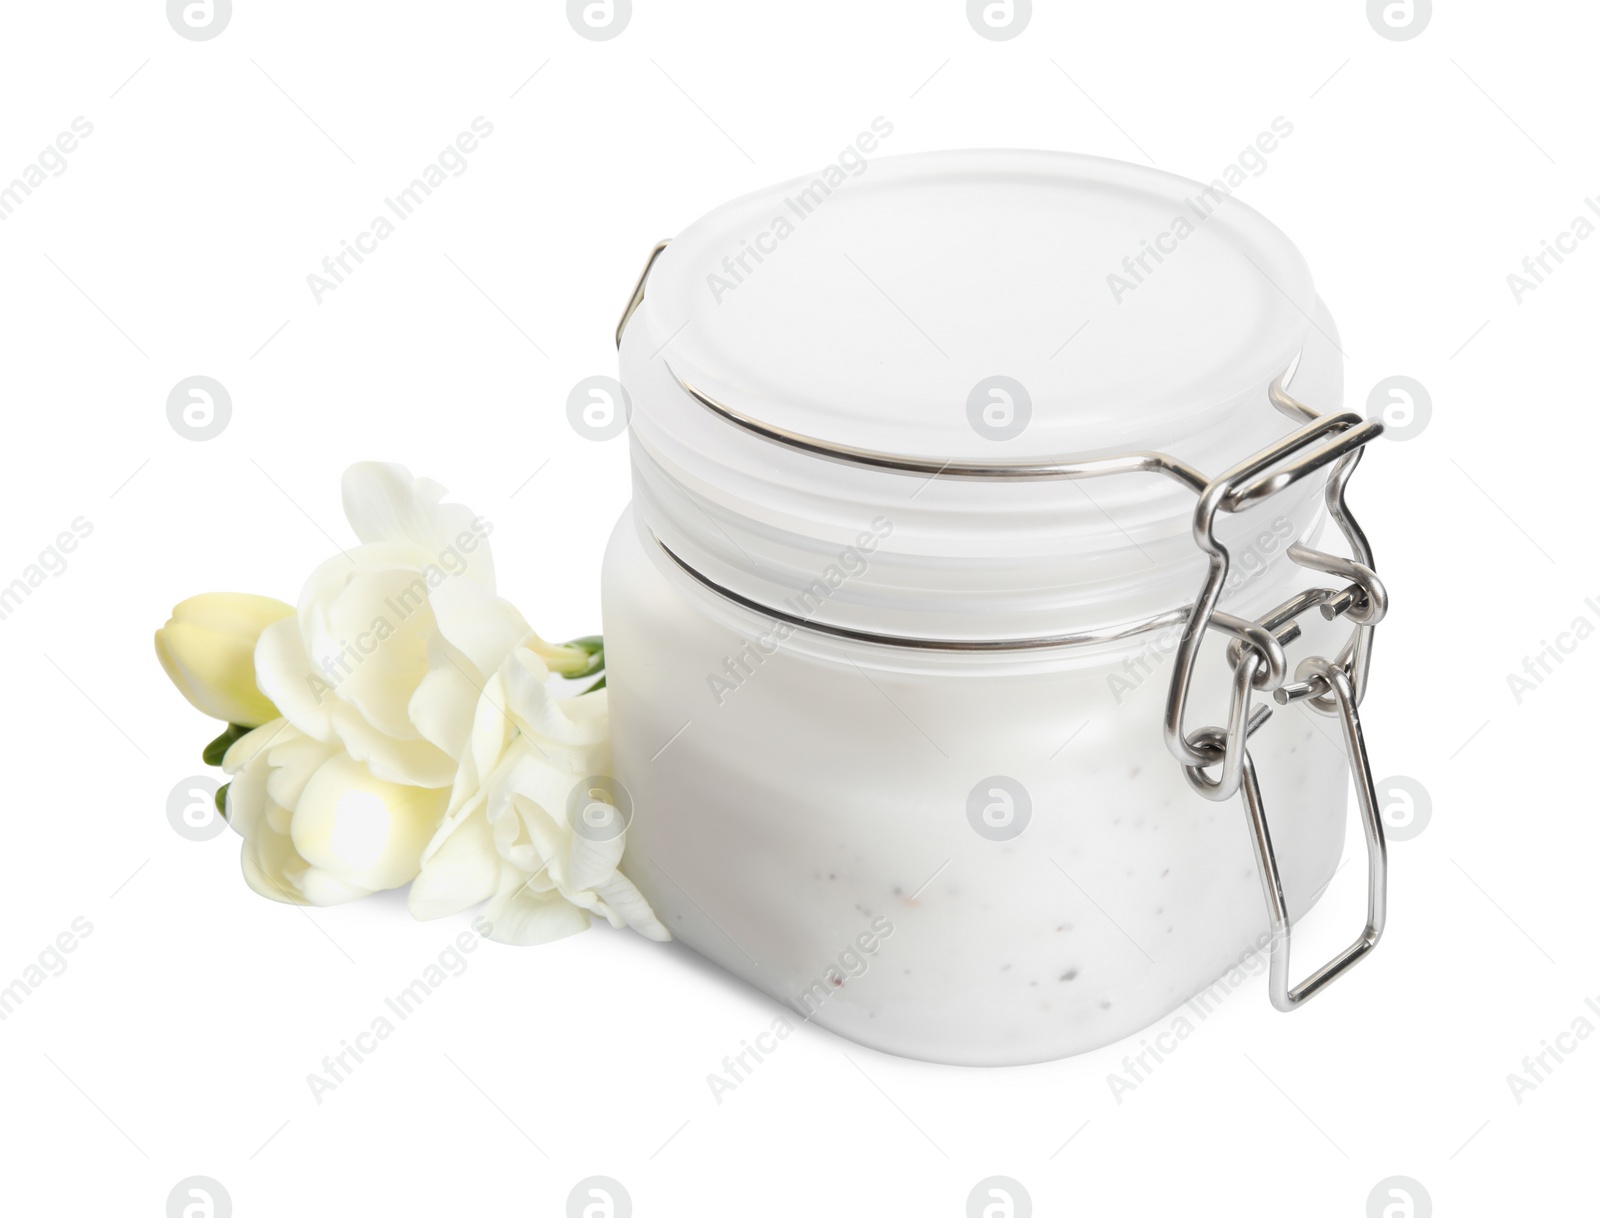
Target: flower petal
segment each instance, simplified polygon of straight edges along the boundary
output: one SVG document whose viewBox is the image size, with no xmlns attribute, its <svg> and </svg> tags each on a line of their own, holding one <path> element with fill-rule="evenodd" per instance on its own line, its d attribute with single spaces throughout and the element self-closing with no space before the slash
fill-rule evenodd
<svg viewBox="0 0 1600 1218">
<path fill-rule="evenodd" d="M 301 891 L 296 881 L 307 870 L 286 836 L 274 833 L 260 835 L 244 845 L 241 856 L 242 871 L 249 887 L 260 895 L 285 904 L 332 904 L 336 901 L 312 902 Z M 367 895 L 360 891 L 352 895 Z"/>
<path fill-rule="evenodd" d="M 439 633 L 467 657 L 481 674 L 495 672 L 513 648 L 531 633 L 527 623 L 510 603 L 496 596 L 491 588 L 467 579 L 449 578 L 437 583 L 432 589 L 430 601 Z"/>
<path fill-rule="evenodd" d="M 502 669 L 508 689 L 508 710 L 526 733 L 559 743 L 577 745 L 597 744 L 607 740 L 608 728 L 603 690 L 577 698 L 556 698 L 548 686 L 549 670 L 531 650 L 519 648 L 508 657 Z"/>
<path fill-rule="evenodd" d="M 448 655 L 443 655 L 424 676 L 409 699 L 408 714 L 421 736 L 452 758 L 460 759 L 468 752 L 480 691 Z"/>
<path fill-rule="evenodd" d="M 589 916 L 556 894 L 536 894 L 524 886 L 517 877 L 508 872 L 499 891 L 484 908 L 483 916 L 493 927 L 487 938 L 498 942 L 528 946 L 550 942 L 589 929 Z"/>
<path fill-rule="evenodd" d="M 324 907 L 346 903 L 371 895 L 374 890 L 347 882 L 320 869 L 308 867 L 297 881 L 298 888 L 304 893 L 306 902 L 315 906 Z"/>
<path fill-rule="evenodd" d="M 313 674 L 296 618 L 285 618 L 265 627 L 257 643 L 254 659 L 257 684 L 284 716 L 301 731 L 319 740 L 330 741 L 334 739 L 332 724 L 332 687 L 318 675 Z"/>
<path fill-rule="evenodd" d="M 301 734 L 285 719 L 280 718 L 271 721 L 247 733 L 234 742 L 223 755 L 222 769 L 231 776 L 241 774 L 260 752 L 275 742 L 301 738 Z"/>
<path fill-rule="evenodd" d="M 620 872 L 616 872 L 612 877 L 596 889 L 596 894 L 605 902 L 605 913 L 611 925 L 617 928 L 626 925 L 648 938 L 660 942 L 669 941 L 672 937 L 670 933 L 654 914 L 647 901 L 629 879 Z"/>
<path fill-rule="evenodd" d="M 336 699 L 330 699 L 334 734 L 353 758 L 365 763 L 375 776 L 389 782 L 424 787 L 448 787 L 454 779 L 455 764 L 448 754 L 420 736 L 411 740 L 400 740 L 384 734 L 367 722 L 355 708 Z"/>
<path fill-rule="evenodd" d="M 446 489 L 429 479 L 415 479 L 404 466 L 366 461 L 348 467 L 342 481 L 344 510 L 353 530 L 364 544 L 391 543 L 407 545 L 418 565 L 462 566 L 470 578 L 493 589 L 494 572 L 486 535 L 471 510 L 460 504 L 441 504 Z"/>
<path fill-rule="evenodd" d="M 291 726 L 279 740 L 268 743 L 268 761 L 270 768 L 267 783 L 268 793 L 273 803 L 283 809 L 292 809 L 297 806 L 306 784 L 321 765 L 337 752 L 337 746 L 322 743 L 295 731 Z"/>
<path fill-rule="evenodd" d="M 296 850 L 314 867 L 335 879 L 373 891 L 397 887 L 411 881 L 418 872 L 422 850 L 428 844 L 444 812 L 447 792 L 441 789 L 431 790 L 383 781 L 346 754 L 335 754 L 318 769 L 305 786 L 294 812 L 291 834 Z"/>
<path fill-rule="evenodd" d="M 598 890 L 615 874 L 624 850 L 624 834 L 620 833 L 610 839 L 597 841 L 577 834 L 573 835 L 571 847 L 564 874 L 560 877 L 564 890 Z"/>
<path fill-rule="evenodd" d="M 422 867 L 409 892 L 408 907 L 415 918 L 427 920 L 459 912 L 490 898 L 497 891 L 502 867 L 489 826 L 479 804 L 474 812 L 450 826 L 443 826 L 425 851 Z"/>
<path fill-rule="evenodd" d="M 406 714 L 408 700 L 427 671 L 434 624 L 420 576 L 412 569 L 359 567 L 352 571 L 342 556 L 329 561 L 308 583 L 299 619 L 311 667 L 326 677 L 338 697 L 355 705 L 376 728 L 400 739 L 418 734 Z"/>
</svg>

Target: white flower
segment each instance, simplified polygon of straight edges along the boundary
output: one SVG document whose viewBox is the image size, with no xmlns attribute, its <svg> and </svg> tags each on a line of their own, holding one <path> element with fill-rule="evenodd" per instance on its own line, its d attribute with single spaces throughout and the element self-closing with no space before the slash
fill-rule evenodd
<svg viewBox="0 0 1600 1218">
<path fill-rule="evenodd" d="M 242 861 L 246 880 L 259 894 L 288 903 L 332 905 L 406 884 L 417 875 L 421 853 L 439 823 L 449 798 L 447 788 L 428 789 L 382 781 L 338 746 L 310 738 L 283 718 L 259 727 L 234 743 L 224 758 L 224 769 L 233 776 L 226 799 L 228 821 L 244 838 Z"/>
<path fill-rule="evenodd" d="M 351 466 L 343 478 L 344 510 L 361 544 L 322 563 L 306 581 L 295 616 L 266 627 L 255 652 L 255 670 L 261 690 L 299 731 L 317 742 L 341 746 L 381 780 L 430 788 L 450 786 L 470 726 L 480 688 L 529 629 L 515 609 L 496 595 L 488 523 L 461 505 L 440 503 L 445 489 L 396 465 L 365 463 Z"/>
<path fill-rule="evenodd" d="M 626 837 L 616 821 L 616 832 L 575 832 L 569 808 L 592 805 L 584 780 L 608 771 L 606 696 L 603 690 L 564 700 L 551 696 L 548 668 L 532 645 L 516 647 L 486 684 L 473 719 L 470 746 L 462 756 L 445 820 L 423 854 L 421 873 L 410 890 L 410 911 L 424 919 L 455 913 L 487 899 L 483 915 L 494 927 L 491 939 L 518 944 L 544 943 L 588 928 L 590 912 L 605 917 L 613 927 L 628 926 L 657 941 L 671 938 L 633 884 L 618 869 Z"/>
</svg>

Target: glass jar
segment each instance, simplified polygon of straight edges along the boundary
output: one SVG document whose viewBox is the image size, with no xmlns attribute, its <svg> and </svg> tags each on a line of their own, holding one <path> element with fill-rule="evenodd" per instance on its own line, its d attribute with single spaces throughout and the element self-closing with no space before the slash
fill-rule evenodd
<svg viewBox="0 0 1600 1218">
<path fill-rule="evenodd" d="M 807 1018 L 863 1044 L 927 1060 L 1012 1064 L 1081 1053 L 1143 1028 L 1239 967 L 1272 971 L 1279 1006 L 1300 1002 L 1374 944 L 1382 925 L 1382 839 L 1364 794 L 1374 900 L 1364 938 L 1298 992 L 1286 983 L 1288 929 L 1329 883 L 1342 853 L 1349 769 L 1366 769 L 1354 708 L 1382 598 L 1363 539 L 1343 508 L 1343 482 L 1378 425 L 1337 414 L 1342 385 L 1335 329 L 1293 244 L 1264 218 L 1217 188 L 1117 162 L 1041 152 L 962 152 L 886 158 L 764 190 L 716 210 L 655 251 L 618 331 L 635 492 L 607 547 L 602 588 L 616 779 L 632 800 L 624 869 L 676 937 Z M 1334 660 L 1286 668 L 1286 645 Z M 1306 590 L 1314 570 L 1339 575 L 1340 587 Z M 1355 561 L 1319 549 L 1343 531 Z M 1224 800 L 1243 790 L 1248 816 Z"/>
</svg>

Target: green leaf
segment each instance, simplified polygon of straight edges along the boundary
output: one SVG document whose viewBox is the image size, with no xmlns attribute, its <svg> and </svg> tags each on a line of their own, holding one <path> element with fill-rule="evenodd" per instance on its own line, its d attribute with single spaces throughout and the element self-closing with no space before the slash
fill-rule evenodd
<svg viewBox="0 0 1600 1218">
<path fill-rule="evenodd" d="M 204 747 L 202 758 L 205 764 L 211 766 L 220 766 L 226 753 L 233 743 L 253 729 L 237 724 L 229 724 L 224 732 Z"/>
<path fill-rule="evenodd" d="M 603 675 L 595 683 L 582 692 L 585 694 L 594 692 L 606 688 L 607 682 L 607 677 Z"/>
<path fill-rule="evenodd" d="M 220 816 L 226 819 L 227 815 L 226 808 L 226 794 L 231 784 L 222 784 L 217 790 L 214 797 L 215 805 Z"/>
</svg>

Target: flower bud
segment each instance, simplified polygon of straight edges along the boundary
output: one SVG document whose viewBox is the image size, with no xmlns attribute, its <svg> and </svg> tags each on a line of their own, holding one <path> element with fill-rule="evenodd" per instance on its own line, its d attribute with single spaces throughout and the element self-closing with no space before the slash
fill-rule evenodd
<svg viewBox="0 0 1600 1218">
<path fill-rule="evenodd" d="M 212 593 L 191 597 L 176 606 L 168 623 L 154 634 L 157 656 L 169 678 L 190 703 L 205 714 L 229 723 L 253 728 L 279 716 L 277 708 L 257 688 L 253 655 L 258 637 L 267 625 L 295 613 L 294 607 L 270 597 L 235 593 Z"/>
<path fill-rule="evenodd" d="M 551 644 L 534 634 L 520 644 L 538 655 L 552 673 L 571 679 L 580 678 L 601 672 L 604 668 L 604 647 L 602 636 L 590 636 L 570 641 L 564 644 Z"/>
</svg>

